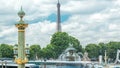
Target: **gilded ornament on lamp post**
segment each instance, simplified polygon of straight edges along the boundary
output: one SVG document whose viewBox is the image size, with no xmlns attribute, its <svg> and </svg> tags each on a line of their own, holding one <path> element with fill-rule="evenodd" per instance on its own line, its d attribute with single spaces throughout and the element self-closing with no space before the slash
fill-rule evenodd
<svg viewBox="0 0 120 68">
<path fill-rule="evenodd" d="M 22 6 L 21 9 L 18 13 L 18 15 L 20 18 L 20 20 L 18 24 L 15 24 L 15 25 L 18 29 L 18 56 L 15 60 L 15 61 L 18 65 L 18 68 L 25 68 L 25 63 L 29 62 L 28 61 L 26 57 L 25 56 L 25 28 L 29 25 L 23 21 L 23 17 L 25 16 L 25 12 L 22 10 Z"/>
</svg>

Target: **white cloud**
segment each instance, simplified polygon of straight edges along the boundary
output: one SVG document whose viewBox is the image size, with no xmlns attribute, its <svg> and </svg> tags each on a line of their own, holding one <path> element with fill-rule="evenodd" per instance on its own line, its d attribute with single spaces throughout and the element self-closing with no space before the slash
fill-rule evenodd
<svg viewBox="0 0 120 68">
<path fill-rule="evenodd" d="M 120 41 L 120 36 L 119 38 L 120 31 L 119 26 L 120 28 L 120 19 L 119 21 L 120 15 L 120 7 L 119 3 L 120 4 L 119 0 L 113 1 L 115 0 L 61 0 L 61 14 L 69 14 L 70 16 L 67 20 L 62 23 L 62 31 L 64 31 L 75 37 L 80 40 L 81 44 L 85 46 L 86 44 L 91 43 L 105 42 L 114 41 Z M 46 19 L 48 16 L 54 13 L 56 14 L 56 5 L 57 1 L 56 0 L 50 1 L 52 0 L 11 0 L 7 1 L 5 0 L 1 0 L 0 5 L 0 40 L 2 40 L 0 43 L 4 43 L 15 44 L 17 43 L 17 27 L 16 29 L 14 25 L 19 19 L 18 15 L 17 17 L 17 13 L 19 10 L 21 5 L 23 6 L 23 10 L 26 12 L 26 16 L 24 18 L 25 22 L 29 23 L 28 29 L 27 27 L 26 29 L 26 43 L 33 44 L 40 44 L 42 48 L 43 47 L 44 47 L 48 44 L 49 44 L 51 36 L 55 31 L 56 33 L 56 23 L 54 22 L 52 22 Z M 4 8 L 3 6 L 4 4 Z"/>
<path fill-rule="evenodd" d="M 101 0 L 103 1 L 99 0 L 101 1 L 92 0 L 88 1 L 90 0 L 81 1 L 77 0 L 71 0 L 66 2 L 65 1 L 65 5 L 64 3 L 61 8 L 63 12 L 68 13 L 81 14 L 86 14 L 97 13 L 101 11 L 106 9 L 107 8 L 111 7 L 111 3 L 112 5 L 114 1 L 109 1 Z"/>
<path fill-rule="evenodd" d="M 45 47 L 48 43 L 49 45 L 51 35 L 57 30 L 55 30 L 56 26 L 55 28 L 56 24 L 54 23 L 52 23 L 48 21 L 43 21 L 45 22 L 34 23 L 36 24 L 30 24 L 26 30 L 26 42 L 30 44 L 40 44 L 42 48 L 43 47 Z"/>
<path fill-rule="evenodd" d="M 109 29 L 114 31 L 117 30 L 119 31 L 120 29 L 119 30 L 120 25 L 114 24 L 109 24 Z"/>
</svg>

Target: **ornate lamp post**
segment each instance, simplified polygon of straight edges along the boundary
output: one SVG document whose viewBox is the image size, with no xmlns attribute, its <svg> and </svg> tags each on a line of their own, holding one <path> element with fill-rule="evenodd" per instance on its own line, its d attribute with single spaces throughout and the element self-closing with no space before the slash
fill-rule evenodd
<svg viewBox="0 0 120 68">
<path fill-rule="evenodd" d="M 28 61 L 27 57 L 28 59 L 30 53 L 29 51 L 29 48 L 28 44 L 26 44 L 25 51 L 25 60 L 24 58 L 23 63 L 27 63 Z M 18 63 L 18 45 L 16 43 L 14 46 L 14 52 L 15 62 Z"/>
<path fill-rule="evenodd" d="M 18 59 L 17 57 L 15 61 L 18 65 L 18 68 L 25 68 L 25 64 L 27 61 L 27 59 L 25 57 L 25 28 L 29 25 L 23 21 L 23 18 L 25 15 L 24 11 L 22 10 L 22 6 L 21 9 L 18 13 L 18 15 L 20 18 L 20 20 L 18 24 L 15 24 L 15 25 L 18 29 Z"/>
</svg>

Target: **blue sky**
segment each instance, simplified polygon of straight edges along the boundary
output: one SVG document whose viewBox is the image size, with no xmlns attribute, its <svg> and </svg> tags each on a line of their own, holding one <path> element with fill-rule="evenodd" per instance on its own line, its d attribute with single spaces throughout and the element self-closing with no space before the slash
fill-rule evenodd
<svg viewBox="0 0 120 68">
<path fill-rule="evenodd" d="M 62 24 L 61 22 L 63 32 L 67 32 L 70 35 L 77 38 L 83 46 L 90 43 L 97 43 L 102 42 L 106 43 L 112 41 L 120 41 L 120 0 L 60 0 L 61 6 L 61 18 Z M 15 44 L 17 43 L 17 29 L 14 24 L 18 23 L 19 19 L 18 15 L 17 14 L 20 9 L 21 5 L 22 5 L 24 12 L 25 10 L 26 16 L 24 17 L 24 21 L 29 24 L 28 28 L 26 28 L 26 45 L 27 43 L 32 44 L 39 44 L 42 46 L 40 47 L 45 47 L 50 41 L 51 35 L 55 33 L 56 31 L 56 14 L 57 10 L 56 3 L 57 5 L 57 0 L 8 0 L 10 1 L 5 0 L 1 0 L 0 5 L 0 43 Z"/>
</svg>

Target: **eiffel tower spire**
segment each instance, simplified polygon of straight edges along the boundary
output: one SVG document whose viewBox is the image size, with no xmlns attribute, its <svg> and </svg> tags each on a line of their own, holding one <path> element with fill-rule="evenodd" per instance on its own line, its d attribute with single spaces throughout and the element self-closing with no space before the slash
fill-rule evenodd
<svg viewBox="0 0 120 68">
<path fill-rule="evenodd" d="M 60 5 L 59 0 L 58 0 L 57 7 L 57 32 L 61 32 L 61 22 L 60 9 Z"/>
</svg>

